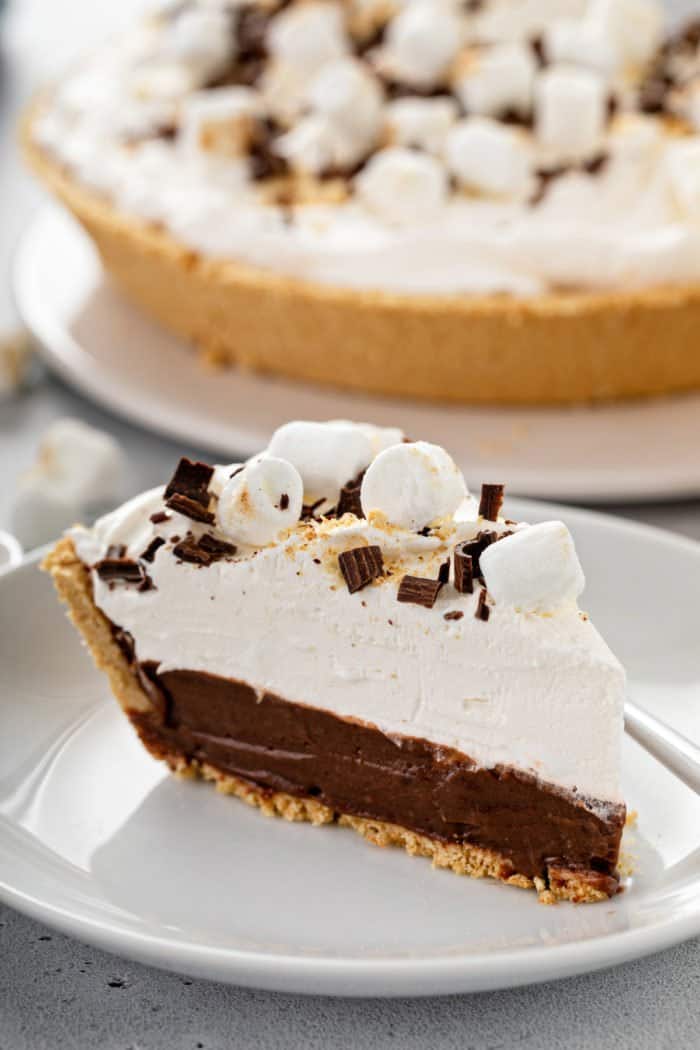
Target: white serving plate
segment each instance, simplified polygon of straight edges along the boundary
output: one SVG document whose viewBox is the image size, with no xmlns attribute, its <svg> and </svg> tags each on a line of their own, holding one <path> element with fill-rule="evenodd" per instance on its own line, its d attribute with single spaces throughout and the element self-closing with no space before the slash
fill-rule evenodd
<svg viewBox="0 0 700 1050">
<path fill-rule="evenodd" d="M 265 446 L 273 429 L 290 418 L 354 418 L 402 426 L 405 432 L 449 447 L 471 483 L 506 478 L 513 493 L 583 502 L 672 499 L 700 495 L 700 394 L 608 405 L 554 408 L 496 408 L 449 406 L 359 395 L 236 371 L 214 371 L 200 366 L 191 348 L 155 325 L 124 299 L 108 282 L 89 238 L 65 212 L 51 205 L 40 212 L 25 234 L 16 257 L 14 287 L 20 314 L 43 350 L 46 361 L 72 385 L 118 414 L 160 433 L 227 456 L 252 454 Z"/>
<path fill-rule="evenodd" d="M 206 785 L 175 780 L 143 750 L 52 596 L 50 583 L 33 561 L 0 577 L 0 899 L 76 937 L 131 958 L 184 973 L 273 990 L 346 995 L 424 995 L 481 990 L 559 978 L 624 962 L 700 933 L 700 799 L 629 740 L 624 743 L 624 787 L 630 809 L 639 811 L 638 825 L 625 833 L 625 852 L 633 856 L 634 873 L 622 895 L 598 905 L 543 907 L 532 893 L 432 870 L 427 861 L 371 846 L 349 830 L 295 825 L 268 818 Z M 700 657 L 696 640 L 700 602 L 700 545 L 651 529 L 584 512 L 512 500 L 507 512 L 530 521 L 563 514 L 570 523 L 590 578 L 584 604 L 630 671 L 630 697 L 691 737 L 700 738 Z"/>
</svg>

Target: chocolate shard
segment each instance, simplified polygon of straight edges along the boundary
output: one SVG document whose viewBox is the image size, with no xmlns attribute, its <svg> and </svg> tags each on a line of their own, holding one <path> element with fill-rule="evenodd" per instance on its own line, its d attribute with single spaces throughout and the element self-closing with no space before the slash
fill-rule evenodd
<svg viewBox="0 0 700 1050">
<path fill-rule="evenodd" d="M 368 585 L 374 579 L 382 575 L 384 570 L 382 553 L 380 546 L 364 546 L 351 549 L 340 554 L 338 558 L 339 566 L 350 593 L 354 593 Z"/>
<path fill-rule="evenodd" d="M 209 556 L 212 561 L 234 556 L 237 551 L 236 545 L 220 539 L 209 533 L 206 533 L 199 538 L 198 545 L 199 549 L 205 551 Z"/>
<path fill-rule="evenodd" d="M 449 558 L 441 564 L 438 571 L 438 581 L 442 584 L 448 583 L 450 574 L 450 560 Z"/>
<path fill-rule="evenodd" d="M 300 520 L 318 520 L 317 517 L 316 512 L 321 505 L 326 502 L 325 497 L 321 497 L 312 504 L 304 504 L 302 508 Z"/>
<path fill-rule="evenodd" d="M 184 457 L 181 458 L 173 476 L 167 486 L 164 495 L 166 500 L 175 494 L 183 495 L 197 502 L 208 504 L 209 498 L 208 488 L 215 469 L 210 465 Z"/>
<path fill-rule="evenodd" d="M 199 542 L 190 532 L 186 537 L 178 542 L 173 548 L 173 555 L 181 561 L 205 566 L 211 564 L 212 560 L 212 556 L 207 550 L 202 548 Z"/>
<path fill-rule="evenodd" d="M 214 524 L 215 516 L 213 512 L 209 511 L 206 505 L 183 494 L 175 493 L 167 500 L 167 506 L 174 511 L 190 519 L 207 524 Z"/>
<path fill-rule="evenodd" d="M 463 611 L 459 610 L 452 610 L 445 613 L 443 617 L 447 621 L 456 621 L 462 619 L 464 615 Z"/>
<path fill-rule="evenodd" d="M 100 579 L 108 583 L 119 582 L 129 584 L 141 584 L 145 577 L 145 572 L 140 564 L 134 560 L 122 557 L 105 557 L 96 563 L 93 567 Z"/>
<path fill-rule="evenodd" d="M 462 582 L 467 588 L 463 593 L 471 593 L 473 588 L 468 586 L 468 576 L 458 581 L 458 573 L 463 572 L 468 573 L 468 566 L 462 564 L 462 558 L 468 555 L 471 559 L 471 567 L 472 579 L 480 579 L 482 575 L 480 563 L 480 556 L 489 545 L 511 535 L 510 531 L 499 533 L 493 530 L 481 530 L 474 539 L 461 542 L 455 548 L 454 554 L 455 576 L 455 588 L 460 591 Z"/>
<path fill-rule="evenodd" d="M 365 472 L 363 471 L 358 477 L 346 483 L 341 489 L 336 511 L 337 518 L 347 513 L 353 514 L 358 518 L 363 518 L 365 517 L 362 507 L 360 495 L 362 482 Z"/>
<path fill-rule="evenodd" d="M 454 586 L 459 593 L 473 593 L 474 585 L 474 558 L 467 548 L 469 542 L 464 542 L 457 545 L 454 550 L 453 557 L 453 564 Z"/>
<path fill-rule="evenodd" d="M 475 617 L 483 621 L 488 621 L 490 614 L 490 608 L 487 602 L 487 592 L 485 588 L 482 588 L 478 596 L 477 607 L 475 611 Z"/>
<path fill-rule="evenodd" d="M 158 511 L 151 515 L 149 520 L 154 524 L 161 524 L 166 522 L 170 520 L 171 516 L 165 511 Z"/>
<path fill-rule="evenodd" d="M 439 592 L 443 585 L 440 579 L 434 580 L 426 578 L 405 575 L 401 581 L 397 595 L 398 602 L 416 604 L 429 609 L 433 607 Z"/>
<path fill-rule="evenodd" d="M 140 560 L 152 563 L 156 553 L 159 548 L 164 545 L 165 540 L 159 537 L 155 537 L 148 545 L 145 549 L 139 556 Z"/>
<path fill-rule="evenodd" d="M 483 483 L 481 489 L 481 494 L 479 508 L 479 515 L 489 521 L 497 521 L 503 505 L 505 486 L 502 484 L 495 484 Z"/>
<path fill-rule="evenodd" d="M 283 511 L 288 509 L 290 500 L 289 499 L 289 495 L 286 493 L 282 493 L 279 500 L 279 510 Z"/>
</svg>

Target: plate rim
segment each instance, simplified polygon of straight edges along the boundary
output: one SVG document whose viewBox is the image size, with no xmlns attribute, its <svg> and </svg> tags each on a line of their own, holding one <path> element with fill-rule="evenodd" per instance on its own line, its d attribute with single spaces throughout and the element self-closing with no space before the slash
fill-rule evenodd
<svg viewBox="0 0 700 1050">
<path fill-rule="evenodd" d="M 21 234 L 13 255 L 11 267 L 11 289 L 17 311 L 32 337 L 44 362 L 69 385 L 116 417 L 126 420 L 141 429 L 180 443 L 187 442 L 219 453 L 235 444 L 235 451 L 248 455 L 255 454 L 266 441 L 264 430 L 257 434 L 250 428 L 208 419 L 202 413 L 196 420 L 182 415 L 165 401 L 160 402 L 157 416 L 150 415 L 146 406 L 147 397 L 120 394 L 115 388 L 124 384 L 120 376 L 85 349 L 57 319 L 38 306 L 41 297 L 35 294 L 33 259 L 46 227 L 61 221 L 72 223 L 89 241 L 89 237 L 66 208 L 49 200 L 38 207 Z M 600 505 L 613 501 L 620 504 L 691 499 L 700 496 L 700 470 L 688 467 L 674 471 L 672 463 L 667 470 L 656 472 L 652 481 L 642 468 L 627 471 L 627 488 L 621 492 L 619 488 L 619 467 L 596 467 L 596 483 L 569 486 L 558 477 L 556 497 L 542 489 L 542 499 L 559 498 Z M 683 398 L 696 398 L 700 409 L 700 390 L 657 398 L 657 403 L 669 403 L 668 412 L 673 411 L 673 403 Z M 261 384 L 283 378 L 258 375 L 255 379 Z M 469 411 L 471 406 L 453 406 L 449 409 Z M 637 402 L 621 402 L 621 410 Z M 437 412 L 441 406 L 436 402 L 432 407 Z M 500 411 L 497 406 L 479 406 Z M 533 468 L 528 468 L 526 474 L 533 475 Z M 538 406 L 520 406 L 524 410 Z M 525 499 L 530 494 L 521 489 Z"/>
<path fill-rule="evenodd" d="M 193 943 L 164 935 L 134 930 L 119 924 L 119 920 L 98 919 L 80 912 L 78 906 L 62 906 L 21 889 L 0 874 L 0 900 L 35 919 L 97 947 L 158 968 L 247 987 L 294 993 L 354 997 L 413 997 L 476 992 L 556 980 L 605 969 L 667 948 L 700 934 L 700 876 L 695 894 L 679 914 L 666 917 L 662 922 L 548 947 L 535 946 L 485 953 L 386 958 L 360 958 L 315 954 L 306 956 Z M 603 513 L 539 500 L 512 498 L 520 514 L 528 512 L 562 514 L 599 527 L 619 529 L 676 548 L 700 560 L 700 543 L 665 529 Z M 47 547 L 29 554 L 21 564 L 0 576 L 0 584 L 19 573 L 34 570 Z M 5 818 L 0 825 L 0 850 L 2 846 L 2 824 L 17 826 Z"/>
</svg>

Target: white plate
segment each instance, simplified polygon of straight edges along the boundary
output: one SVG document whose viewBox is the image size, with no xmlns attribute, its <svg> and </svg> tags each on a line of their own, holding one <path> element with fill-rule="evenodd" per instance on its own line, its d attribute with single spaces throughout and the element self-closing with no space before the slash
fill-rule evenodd
<svg viewBox="0 0 700 1050">
<path fill-rule="evenodd" d="M 79 938 L 136 959 L 189 974 L 275 990 L 350 995 L 422 995 L 494 988 L 563 977 L 635 958 L 700 933 L 700 800 L 630 741 L 625 743 L 624 784 L 629 807 L 639 812 L 638 827 L 625 835 L 625 851 L 634 855 L 635 872 L 625 892 L 606 904 L 539 906 L 534 894 L 432 870 L 427 861 L 371 846 L 348 830 L 295 825 L 268 818 L 207 786 L 173 779 L 143 751 L 50 592 L 50 584 L 32 562 L 0 579 L 0 896 L 12 905 Z M 630 670 L 632 697 L 691 736 L 700 737 L 700 676 L 696 616 L 700 601 L 700 546 L 653 530 L 578 511 L 566 513 L 592 578 L 585 604 Z M 562 509 L 511 501 L 509 511 L 533 521 Z"/>
<path fill-rule="evenodd" d="M 506 479 L 513 493 L 585 502 L 666 499 L 700 494 L 700 394 L 608 406 L 551 409 L 451 407 L 358 395 L 237 372 L 215 372 L 201 368 L 190 348 L 155 325 L 122 298 L 107 281 L 90 240 L 66 213 L 50 206 L 39 214 L 24 236 L 15 264 L 15 292 L 20 312 L 54 369 L 84 393 L 131 420 L 184 442 L 225 454 L 252 454 L 264 446 L 274 428 L 291 417 L 321 419 L 343 417 L 399 424 L 408 433 L 449 447 L 475 486 L 485 479 Z"/>
</svg>

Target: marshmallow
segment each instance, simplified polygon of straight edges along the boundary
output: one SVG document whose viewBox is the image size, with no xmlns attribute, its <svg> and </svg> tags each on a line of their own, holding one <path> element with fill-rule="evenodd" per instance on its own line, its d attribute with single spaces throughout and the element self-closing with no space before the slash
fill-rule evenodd
<svg viewBox="0 0 700 1050">
<path fill-rule="evenodd" d="M 433 154 L 442 154 L 446 137 L 457 116 L 457 105 L 454 99 L 449 97 L 427 98 L 407 97 L 391 102 L 386 109 L 386 116 L 391 140 L 393 145 L 417 148 Z"/>
<path fill-rule="evenodd" d="M 11 511 L 11 527 L 25 549 L 29 550 L 54 540 L 81 519 L 82 507 L 54 480 L 40 480 L 34 476 L 22 480 L 14 499 Z"/>
<path fill-rule="evenodd" d="M 361 62 L 350 58 L 343 58 L 325 65 L 309 84 L 306 99 L 315 113 L 326 117 L 332 124 L 337 134 L 338 162 L 342 165 L 355 163 L 374 144 L 380 127 L 382 114 L 382 91 L 378 81 Z"/>
<path fill-rule="evenodd" d="M 522 43 L 509 43 L 485 49 L 473 57 L 462 74 L 457 77 L 454 87 L 467 113 L 497 117 L 509 110 L 524 115 L 530 112 L 536 67 L 535 59 L 531 47 Z"/>
<path fill-rule="evenodd" d="M 667 147 L 664 166 L 670 190 L 683 219 L 688 220 L 700 221 L 700 140 L 692 137 L 671 142 Z"/>
<path fill-rule="evenodd" d="M 575 19 L 563 18 L 554 20 L 545 30 L 543 37 L 543 48 L 549 62 L 584 66 L 605 75 L 612 74 L 619 59 L 616 43 L 602 22 L 588 18 Z"/>
<path fill-rule="evenodd" d="M 585 579 L 569 529 L 561 521 L 551 521 L 525 528 L 490 545 L 480 556 L 480 565 L 488 591 L 497 604 L 510 605 L 521 611 L 548 613 L 567 603 L 574 603 L 585 587 Z"/>
<path fill-rule="evenodd" d="M 461 45 L 462 35 L 462 24 L 458 17 L 447 8 L 429 3 L 416 2 L 408 5 L 390 22 L 387 29 L 385 55 L 390 70 L 397 79 L 405 83 L 421 87 L 431 87 L 440 81 L 446 74 Z"/>
<path fill-rule="evenodd" d="M 267 48 L 273 57 L 298 69 L 306 76 L 318 71 L 324 64 L 344 56 L 348 51 L 347 38 L 344 30 L 342 9 L 339 4 L 325 2 L 312 2 L 289 6 L 272 19 L 266 40 Z"/>
<path fill-rule="evenodd" d="M 467 496 L 467 489 L 461 472 L 447 452 L 437 445 L 422 442 L 396 444 L 386 449 L 377 456 L 366 471 L 361 488 L 361 503 L 367 517 L 378 511 L 392 525 L 415 531 L 453 516 Z"/>
<path fill-rule="evenodd" d="M 390 223 L 398 224 L 428 221 L 437 214 L 446 200 L 448 190 L 447 173 L 441 162 L 431 156 L 400 147 L 392 147 L 375 153 L 356 180 L 356 187 L 359 198 L 368 208 Z"/>
<path fill-rule="evenodd" d="M 310 501 L 323 497 L 330 500 L 335 500 L 342 486 L 354 479 L 369 465 L 374 456 L 373 439 L 361 426 L 347 422 L 326 422 L 292 421 L 278 428 L 273 435 L 267 450 L 267 455 L 283 458 L 295 466 L 302 478 L 305 497 Z"/>
<path fill-rule="evenodd" d="M 194 93 L 184 100 L 180 113 L 181 117 L 179 141 L 184 152 L 188 154 L 211 153 L 227 156 L 239 156 L 246 152 L 250 137 L 251 122 L 262 110 L 260 95 L 250 87 L 234 86 Z"/>
<path fill-rule="evenodd" d="M 38 461 L 20 483 L 23 489 L 52 487 L 56 493 L 65 495 L 65 501 L 83 508 L 89 508 L 116 502 L 119 498 L 124 470 L 124 456 L 118 443 L 108 434 L 75 419 L 67 418 L 57 420 L 48 428 L 40 444 Z"/>
<path fill-rule="evenodd" d="M 274 542 L 282 532 L 294 526 L 299 520 L 303 502 L 303 483 L 298 471 L 290 462 L 263 454 L 251 460 L 228 480 L 219 495 L 217 520 L 220 529 L 234 540 L 255 546 L 265 545 Z"/>
<path fill-rule="evenodd" d="M 537 79 L 535 94 L 536 98 L 536 133 L 541 146 L 550 151 L 559 159 L 578 162 L 593 153 L 600 145 L 607 118 L 607 94 L 605 84 L 601 77 L 585 70 L 560 67 L 553 67 L 542 72 Z"/>
<path fill-rule="evenodd" d="M 227 12 L 213 8 L 194 7 L 185 9 L 167 28 L 163 44 L 163 53 L 177 63 L 181 63 L 198 73 L 200 77 L 204 78 L 216 75 L 235 57 L 235 38 Z"/>
<path fill-rule="evenodd" d="M 375 457 L 386 448 L 402 442 L 405 436 L 403 431 L 399 428 L 393 427 L 382 427 L 367 423 L 355 423 L 354 425 L 362 431 L 370 440 L 372 447 L 372 455 Z M 349 423 L 344 420 L 335 422 Z"/>
<path fill-rule="evenodd" d="M 277 139 L 275 143 L 275 152 L 286 159 L 295 170 L 317 175 L 336 166 L 336 158 L 338 154 L 336 139 L 332 123 L 325 116 L 311 115 L 304 118 L 288 132 Z"/>
<path fill-rule="evenodd" d="M 602 32 L 613 42 L 617 49 L 619 62 L 630 64 L 637 67 L 646 65 L 653 57 L 662 41 L 664 22 L 663 7 L 655 0 L 591 0 L 587 21 L 601 27 Z"/>
<path fill-rule="evenodd" d="M 525 136 L 521 132 L 484 117 L 472 117 L 458 122 L 448 134 L 446 145 L 446 158 L 449 170 L 468 190 L 499 196 L 523 197 L 529 192 L 532 184 L 531 155 Z"/>
</svg>

